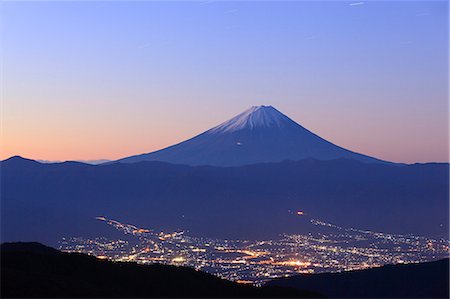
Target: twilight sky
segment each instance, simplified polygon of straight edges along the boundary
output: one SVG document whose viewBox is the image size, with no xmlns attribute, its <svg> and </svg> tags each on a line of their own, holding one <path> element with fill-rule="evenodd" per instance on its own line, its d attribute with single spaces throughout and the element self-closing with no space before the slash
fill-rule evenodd
<svg viewBox="0 0 450 299">
<path fill-rule="evenodd" d="M 448 5 L 446 1 L 382 2 L 367 1 L 289 2 L 262 1 L 136 2 L 31 2 L 1 2 L 3 75 L 1 159 L 16 155 L 37 159 L 55 160 L 114 159 L 159 149 L 191 137 L 234 116 L 253 105 L 272 105 L 311 131 L 342 147 L 386 160 L 404 162 L 448 161 Z"/>
</svg>

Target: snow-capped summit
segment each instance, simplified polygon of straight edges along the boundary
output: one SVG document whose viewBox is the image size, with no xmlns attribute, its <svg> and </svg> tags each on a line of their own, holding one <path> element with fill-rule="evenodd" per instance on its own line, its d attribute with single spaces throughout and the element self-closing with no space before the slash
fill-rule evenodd
<svg viewBox="0 0 450 299">
<path fill-rule="evenodd" d="M 319 160 L 328 160 L 342 158 L 348 158 L 371 163 L 387 163 L 377 159 L 350 151 L 329 142 L 314 134 L 271 106 L 254 106 L 249 109 L 221 124 L 199 135 L 180 143 L 154 152 L 123 158 L 119 162 L 129 163 L 143 161 L 160 161 L 179 164 L 196 165 L 231 166 L 238 166 L 250 164 L 270 162 L 280 162 L 284 160 L 300 160 L 308 158 L 313 158 Z"/>
<path fill-rule="evenodd" d="M 280 112 L 272 106 L 266 106 L 262 105 L 260 106 L 254 106 L 245 111 L 229 120 L 209 130 L 208 132 L 213 133 L 221 133 L 232 132 L 248 128 L 248 129 L 270 127 L 281 127 L 290 125 L 294 122 L 289 118 Z"/>
<path fill-rule="evenodd" d="M 290 125 L 295 122 L 272 106 L 254 106 L 249 109 L 236 116 L 229 120 L 215 127 L 208 131 L 210 133 L 228 133 L 245 129 L 263 128 L 274 127 L 281 127 Z"/>
</svg>

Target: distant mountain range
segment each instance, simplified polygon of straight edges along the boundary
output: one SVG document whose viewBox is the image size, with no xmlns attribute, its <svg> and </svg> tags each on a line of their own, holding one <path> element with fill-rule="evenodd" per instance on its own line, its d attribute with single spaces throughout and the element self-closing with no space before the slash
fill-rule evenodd
<svg viewBox="0 0 450 299">
<path fill-rule="evenodd" d="M 54 163 L 71 162 L 78 162 L 95 165 L 106 163 L 111 161 L 112 160 L 104 159 L 100 159 L 96 160 L 82 160 L 64 161 L 59 161 L 41 160 L 35 160 L 41 163 Z"/>
<path fill-rule="evenodd" d="M 118 160 L 118 162 L 129 163 L 145 161 L 158 161 L 195 166 L 196 165 L 229 166 L 239 166 L 259 163 L 278 162 L 286 160 L 302 160 L 308 158 L 320 160 L 331 160 L 341 158 L 349 158 L 368 163 L 388 163 L 388 162 L 350 151 L 329 142 L 309 131 L 271 106 L 254 106 L 231 119 L 199 135 L 178 144 L 153 152 L 129 157 Z"/>
<path fill-rule="evenodd" d="M 54 245 L 62 237 L 107 235 L 110 231 L 100 231 L 95 216 L 103 215 L 147 228 L 176 229 L 189 230 L 191 235 L 257 239 L 277 237 L 281 233 L 307 233 L 310 228 L 304 219 L 288 212 L 301 210 L 318 219 L 323 219 L 340 226 L 394 233 L 411 233 L 427 236 L 448 237 L 448 220 L 449 164 L 437 163 L 406 165 L 375 163 L 365 163 L 352 159 L 340 159 L 323 161 L 312 159 L 259 164 L 237 167 L 189 166 L 157 162 L 121 163 L 92 165 L 75 162 L 45 164 L 17 157 L 1 162 L 1 237 L 3 241 L 38 241 Z"/>
<path fill-rule="evenodd" d="M 139 265 L 135 263 L 111 262 L 82 254 L 64 253 L 38 243 L 7 243 L 1 245 L 1 298 L 8 298 L 206 298 L 316 298 L 322 296 L 316 292 L 311 292 L 288 288 L 268 286 L 259 288 L 227 281 L 215 276 L 189 268 L 164 265 Z"/>
<path fill-rule="evenodd" d="M 415 264 L 409 264 L 387 265 L 383 267 L 363 270 L 334 273 L 326 273 L 310 275 L 303 274 L 286 278 L 275 279 L 265 285 L 274 286 L 291 287 L 301 289 L 306 289 L 312 291 L 319 291 L 326 296 L 330 298 L 449 298 L 449 258 L 431 262 Z"/>
</svg>

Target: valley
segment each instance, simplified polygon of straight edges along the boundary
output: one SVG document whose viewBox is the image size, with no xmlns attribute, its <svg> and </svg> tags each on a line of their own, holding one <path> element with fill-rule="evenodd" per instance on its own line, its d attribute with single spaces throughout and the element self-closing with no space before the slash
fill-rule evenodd
<svg viewBox="0 0 450 299">
<path fill-rule="evenodd" d="M 389 264 L 418 263 L 449 257 L 449 239 L 434 239 L 411 235 L 400 235 L 360 230 L 353 228 L 343 228 L 315 219 L 307 219 L 313 225 L 318 227 L 321 232 L 305 234 L 282 234 L 277 239 L 255 240 L 245 240 L 210 238 L 190 236 L 189 232 L 181 231 L 170 232 L 153 229 L 142 228 L 103 217 L 97 217 L 99 224 L 111 226 L 123 234 L 120 239 L 100 238 L 66 237 L 60 241 L 59 249 L 68 252 L 77 252 L 115 261 L 129 261 L 145 264 L 158 263 L 181 266 L 186 266 L 213 274 L 225 279 L 259 286 L 272 279 L 290 276 L 301 273 L 319 273 L 358 270 L 383 266 Z"/>
</svg>

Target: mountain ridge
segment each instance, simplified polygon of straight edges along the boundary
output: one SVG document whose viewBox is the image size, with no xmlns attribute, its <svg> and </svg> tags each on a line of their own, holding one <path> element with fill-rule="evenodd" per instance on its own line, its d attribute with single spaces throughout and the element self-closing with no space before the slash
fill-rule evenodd
<svg viewBox="0 0 450 299">
<path fill-rule="evenodd" d="M 300 274 L 285 278 L 280 278 L 269 281 L 266 285 L 290 287 L 315 291 L 320 290 L 325 295 L 330 298 L 449 298 L 449 258 L 422 263 L 418 263 L 387 265 L 376 268 L 348 271 L 333 273 L 323 273 L 310 275 Z"/>
<path fill-rule="evenodd" d="M 45 164 L 29 162 L 17 158 L 1 163 L 2 177 L 1 219 L 2 241 L 36 240 L 51 244 L 63 236 L 80 234 L 85 231 L 97 232 L 97 223 L 89 219 L 99 215 L 106 215 L 134 223 L 144 227 L 158 227 L 170 229 L 182 228 L 204 236 L 221 236 L 233 238 L 263 238 L 276 236 L 280 233 L 295 233 L 302 229 L 298 218 L 288 216 L 287 209 L 300 209 L 341 226 L 361 228 L 396 233 L 414 233 L 428 236 L 448 234 L 448 164 L 417 164 L 401 166 L 386 164 L 370 164 L 348 159 L 341 159 L 324 161 L 311 159 L 273 163 L 262 163 L 237 167 L 191 166 L 155 161 L 93 165 L 78 163 Z M 384 221 L 379 221 L 381 214 Z"/>
</svg>

